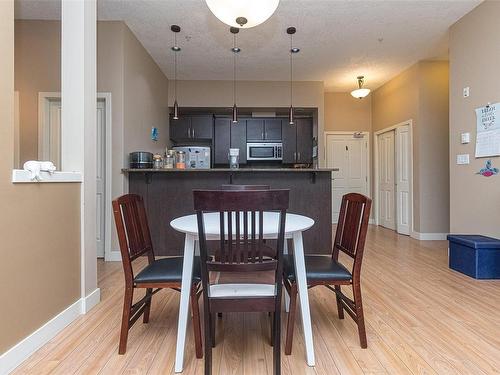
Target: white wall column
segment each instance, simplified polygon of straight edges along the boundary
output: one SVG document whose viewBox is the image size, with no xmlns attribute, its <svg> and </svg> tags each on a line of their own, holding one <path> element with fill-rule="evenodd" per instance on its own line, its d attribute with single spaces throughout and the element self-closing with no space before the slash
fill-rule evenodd
<svg viewBox="0 0 500 375">
<path fill-rule="evenodd" d="M 81 198 L 81 296 L 84 301 L 83 313 L 87 311 L 100 300 L 99 291 L 97 287 L 96 234 L 96 81 L 96 0 L 74 0 L 70 1 L 62 1 L 62 40 L 61 83 L 62 106 L 61 157 L 62 171 L 80 171 L 83 175 Z"/>
</svg>

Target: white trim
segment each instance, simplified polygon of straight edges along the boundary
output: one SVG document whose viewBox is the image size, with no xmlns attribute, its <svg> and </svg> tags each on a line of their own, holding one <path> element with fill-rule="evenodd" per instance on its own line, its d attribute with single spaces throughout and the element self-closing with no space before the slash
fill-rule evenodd
<svg viewBox="0 0 500 375">
<path fill-rule="evenodd" d="M 98 288 L 86 297 L 78 300 L 61 312 L 55 316 L 42 326 L 16 344 L 0 356 L 0 375 L 8 374 L 28 358 L 36 351 L 52 339 L 62 330 L 75 320 L 81 315 L 86 313 L 100 301 L 100 289 Z"/>
<path fill-rule="evenodd" d="M 14 115 L 14 168 L 20 168 L 20 110 L 19 91 L 14 91 L 14 110 L 15 108 Z"/>
<path fill-rule="evenodd" d="M 106 253 L 105 251 L 105 261 L 120 261 L 122 260 L 121 256 L 121 252 L 118 250 L 112 250 Z"/>
<path fill-rule="evenodd" d="M 81 299 L 81 314 L 85 314 L 87 313 L 100 302 L 100 288 L 96 288 L 95 290 L 85 297 Z"/>
<path fill-rule="evenodd" d="M 30 172 L 25 170 L 19 169 L 13 169 L 12 172 L 12 183 L 69 183 L 67 182 L 76 183 L 74 182 L 81 183 L 82 181 L 82 173 L 78 172 L 64 172 L 56 171 L 51 174 L 42 170 L 40 173 L 41 180 L 39 181 L 30 179 Z"/>
<path fill-rule="evenodd" d="M 48 112 L 49 106 L 51 100 L 57 100 L 61 101 L 61 92 L 39 92 L 38 95 L 38 160 L 50 160 L 50 157 L 43 151 L 46 151 L 49 142 L 46 138 L 46 134 L 50 134 L 49 133 L 46 128 L 50 127 L 49 116 Z M 57 165 L 57 168 L 61 168 L 61 165 Z M 56 163 L 55 159 L 50 161 Z"/>
<path fill-rule="evenodd" d="M 407 125 L 409 126 L 410 140 L 410 181 L 411 179 L 410 188 L 411 211 L 410 218 L 411 222 L 410 227 L 410 231 L 412 238 L 414 231 L 414 205 L 413 192 L 414 188 L 413 167 L 413 121 L 414 120 L 410 119 L 394 125 L 375 132 L 374 135 L 374 190 L 373 199 L 374 215 L 375 223 L 378 227 L 379 223 L 379 215 L 378 192 L 379 194 L 378 177 L 379 172 L 378 169 L 378 136 L 389 131 L 394 130 L 399 127 Z"/>
<path fill-rule="evenodd" d="M 422 233 L 414 231 L 411 232 L 411 237 L 418 240 L 427 241 L 431 241 L 446 240 L 447 238 L 448 233 Z"/>
</svg>

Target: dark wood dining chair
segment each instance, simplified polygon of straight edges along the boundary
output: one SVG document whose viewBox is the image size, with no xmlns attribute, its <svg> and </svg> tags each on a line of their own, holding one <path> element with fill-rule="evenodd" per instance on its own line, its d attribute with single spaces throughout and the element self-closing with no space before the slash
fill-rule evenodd
<svg viewBox="0 0 500 375">
<path fill-rule="evenodd" d="M 273 312 L 272 336 L 273 346 L 273 374 L 280 374 L 281 298 L 282 290 L 283 254 L 286 212 L 289 200 L 289 190 L 204 191 L 196 189 L 193 193 L 195 210 L 197 215 L 200 246 L 201 270 L 203 291 L 205 346 L 205 374 L 210 375 L 212 371 L 212 351 L 214 331 L 213 324 L 215 314 L 222 312 Z M 253 272 L 259 281 L 259 272 L 268 271 L 274 274 L 274 282 L 270 284 L 249 283 L 211 284 L 210 271 L 230 274 L 245 273 L 247 281 Z M 274 211 L 279 213 L 278 237 L 274 247 L 274 257 L 265 256 L 263 248 L 271 246 L 263 244 L 263 223 L 264 211 Z M 204 225 L 204 213 L 217 212 L 220 219 L 219 231 L 220 235 L 219 246 L 215 249 L 216 257 L 209 248 Z"/>
<path fill-rule="evenodd" d="M 148 323 L 150 313 L 152 296 L 163 288 L 169 288 L 180 291 L 182 276 L 183 256 L 155 259 L 144 203 L 141 196 L 133 194 L 128 194 L 115 199 L 112 203 L 119 242 L 125 279 L 125 291 L 120 338 L 119 349 L 119 354 L 125 354 L 127 345 L 128 331 L 141 315 L 143 315 L 143 323 Z M 197 358 L 203 357 L 198 298 L 201 293 L 200 288 L 201 277 L 198 258 L 193 269 L 193 284 L 191 290 L 191 301 L 193 325 Z M 133 261 L 142 256 L 147 256 L 148 265 L 135 276 L 132 265 Z M 146 289 L 145 296 L 133 304 L 133 295 L 136 288 Z"/>
<path fill-rule="evenodd" d="M 357 324 L 361 348 L 367 348 L 367 342 L 362 302 L 360 282 L 360 274 L 363 255 L 371 207 L 371 199 L 358 193 L 351 193 L 343 196 L 339 216 L 333 247 L 332 255 L 305 255 L 305 262 L 308 287 L 322 285 L 335 293 L 338 311 L 339 319 L 344 319 L 344 310 L 350 315 Z M 285 354 L 290 355 L 292 350 L 293 332 L 296 312 L 297 294 L 297 286 L 295 280 L 295 272 L 293 258 L 289 255 L 284 262 L 284 284 L 290 296 L 290 305 L 287 326 L 285 349 Z M 339 262 L 339 254 L 340 250 L 354 259 L 351 271 Z M 353 300 L 341 292 L 341 285 L 351 285 L 353 289 Z"/>
</svg>

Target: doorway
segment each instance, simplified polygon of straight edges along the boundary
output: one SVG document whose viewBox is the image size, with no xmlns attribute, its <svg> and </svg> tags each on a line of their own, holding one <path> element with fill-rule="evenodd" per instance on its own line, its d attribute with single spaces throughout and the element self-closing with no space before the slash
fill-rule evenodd
<svg viewBox="0 0 500 375">
<path fill-rule="evenodd" d="M 106 254 L 110 254 L 111 249 L 111 165 L 112 150 L 111 145 L 111 93 L 97 93 L 96 148 L 96 236 L 97 258 L 107 258 Z M 39 121 L 38 154 L 39 160 L 50 160 L 56 165 L 57 169 L 61 170 L 61 93 L 47 92 L 40 92 L 39 97 Z"/>
<path fill-rule="evenodd" d="M 355 133 L 349 132 L 325 132 L 325 138 L 327 168 L 338 168 L 338 171 L 332 172 L 332 223 L 337 223 L 340 211 L 342 196 L 350 192 L 354 192 L 369 196 L 370 189 L 369 162 L 369 132 L 363 132 Z"/>
<path fill-rule="evenodd" d="M 375 133 L 375 216 L 376 224 L 395 231 L 400 234 L 410 235 L 412 230 L 412 215 L 413 209 L 412 186 L 412 127 L 411 120 L 382 130 Z"/>
</svg>

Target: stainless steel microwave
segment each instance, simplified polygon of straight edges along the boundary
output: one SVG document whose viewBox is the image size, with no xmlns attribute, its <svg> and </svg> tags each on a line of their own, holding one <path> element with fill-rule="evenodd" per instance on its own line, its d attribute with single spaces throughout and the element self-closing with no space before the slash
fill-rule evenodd
<svg viewBox="0 0 500 375">
<path fill-rule="evenodd" d="M 263 161 L 276 160 L 282 160 L 282 142 L 278 143 L 247 143 L 247 160 L 253 161 L 257 161 L 261 160 Z"/>
</svg>

